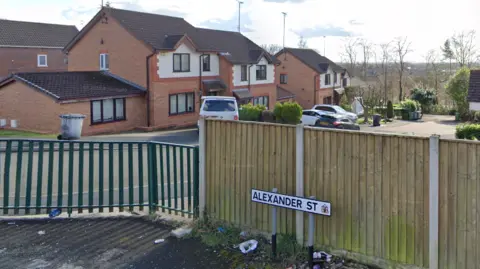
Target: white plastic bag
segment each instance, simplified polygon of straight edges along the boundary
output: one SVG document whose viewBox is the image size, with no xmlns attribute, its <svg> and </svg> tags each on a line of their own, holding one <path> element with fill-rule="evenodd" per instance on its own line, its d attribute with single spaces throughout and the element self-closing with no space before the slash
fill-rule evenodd
<svg viewBox="0 0 480 269">
<path fill-rule="evenodd" d="M 239 248 L 243 254 L 249 253 L 257 248 L 258 243 L 257 241 L 252 239 L 244 242 L 239 245 Z"/>
</svg>

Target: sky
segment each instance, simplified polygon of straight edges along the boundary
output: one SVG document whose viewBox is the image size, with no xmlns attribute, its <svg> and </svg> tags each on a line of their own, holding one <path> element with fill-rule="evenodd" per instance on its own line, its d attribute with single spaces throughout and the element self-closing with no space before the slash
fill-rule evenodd
<svg viewBox="0 0 480 269">
<path fill-rule="evenodd" d="M 258 44 L 283 44 L 283 12 L 287 13 L 285 20 L 285 46 L 290 47 L 297 47 L 301 35 L 306 39 L 308 47 L 315 49 L 335 61 L 342 61 L 343 45 L 347 38 L 362 38 L 375 45 L 386 43 L 398 37 L 407 37 L 411 44 L 411 51 L 406 57 L 407 61 L 422 62 L 428 51 L 434 49 L 438 51 L 445 40 L 454 34 L 464 31 L 475 30 L 480 37 L 480 0 L 455 0 L 454 2 L 445 0 L 346 0 L 336 1 L 314 0 L 243 0 L 240 16 L 242 33 Z M 238 0 L 110 0 L 112 7 L 182 17 L 195 26 L 222 30 L 237 31 L 238 23 Z M 0 0 L 0 18 L 6 19 L 76 25 L 79 30 L 91 19 L 100 8 L 101 0 Z M 480 38 L 477 38 L 476 44 L 480 50 Z M 362 57 L 360 51 L 358 57 Z"/>
</svg>

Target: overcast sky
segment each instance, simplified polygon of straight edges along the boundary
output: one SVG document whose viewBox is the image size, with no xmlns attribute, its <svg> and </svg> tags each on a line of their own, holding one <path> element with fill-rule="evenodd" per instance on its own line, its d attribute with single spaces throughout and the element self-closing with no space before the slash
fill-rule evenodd
<svg viewBox="0 0 480 269">
<path fill-rule="evenodd" d="M 282 12 L 287 12 L 286 23 L 286 46 L 296 47 L 301 34 L 306 38 L 308 47 L 324 52 L 324 35 L 326 43 L 326 56 L 336 61 L 340 60 L 343 39 L 347 36 L 363 37 L 377 44 L 388 41 L 398 36 L 407 36 L 412 42 L 412 52 L 407 57 L 407 61 L 421 61 L 428 50 L 437 49 L 452 33 L 468 30 L 476 30 L 480 36 L 480 0 L 457 0 L 453 1 L 441 0 L 346 0 L 335 1 L 314 0 L 244 0 L 241 10 L 242 32 L 258 44 L 282 44 L 283 22 Z M 238 4 L 236 0 L 119 0 L 111 2 L 113 7 L 184 17 L 187 21 L 196 26 L 218 29 L 236 31 L 238 20 Z M 76 25 L 80 30 L 99 9 L 101 0 L 0 0 L 0 18 L 6 19 L 32 21 Z M 477 42 L 480 49 L 480 37 Z"/>
</svg>

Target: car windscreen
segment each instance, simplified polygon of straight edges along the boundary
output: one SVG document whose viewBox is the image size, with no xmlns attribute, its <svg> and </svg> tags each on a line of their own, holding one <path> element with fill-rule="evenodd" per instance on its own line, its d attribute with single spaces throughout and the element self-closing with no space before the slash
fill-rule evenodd
<svg viewBox="0 0 480 269">
<path fill-rule="evenodd" d="M 341 113 L 345 113 L 348 111 L 345 111 L 342 107 L 338 106 L 334 106 L 335 110 Z"/>
<path fill-rule="evenodd" d="M 203 107 L 204 112 L 205 111 L 214 112 L 235 112 L 236 110 L 236 106 L 234 101 L 230 100 L 205 100 Z"/>
</svg>

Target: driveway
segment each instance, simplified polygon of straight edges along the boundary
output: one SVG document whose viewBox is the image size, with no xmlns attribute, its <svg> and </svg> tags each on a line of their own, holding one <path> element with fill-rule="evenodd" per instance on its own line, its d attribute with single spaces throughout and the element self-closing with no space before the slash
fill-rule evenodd
<svg viewBox="0 0 480 269">
<path fill-rule="evenodd" d="M 453 139 L 455 138 L 455 129 L 458 122 L 454 121 L 454 116 L 432 115 L 424 115 L 422 119 L 418 121 L 411 121 L 395 120 L 394 122 L 383 125 L 380 127 L 374 127 L 362 125 L 361 127 L 361 131 L 376 132 L 395 133 L 422 136 L 430 136 L 434 134 L 440 135 L 442 138 Z"/>
<path fill-rule="evenodd" d="M 111 135 L 104 135 L 84 137 L 80 140 L 97 141 L 120 141 L 124 142 L 149 141 L 153 141 L 167 143 L 179 144 L 194 145 L 198 145 L 198 138 L 197 129 L 186 129 L 182 130 L 169 131 L 153 132 L 148 132 L 130 133 Z"/>
<path fill-rule="evenodd" d="M 0 268 L 5 269 L 23 268 L 30 269 L 50 268 L 55 269 L 78 269 L 97 268 L 101 269 L 120 268 L 144 269 L 165 268 L 171 269 L 192 268 L 229 268 L 228 262 L 217 252 L 210 249 L 197 240 L 191 239 L 180 240 L 170 237 L 170 232 L 173 228 L 167 225 L 137 217 L 118 217 L 114 218 L 60 219 L 41 219 L 0 221 Z M 165 241 L 157 244 L 153 242 L 158 239 L 165 239 Z"/>
</svg>

